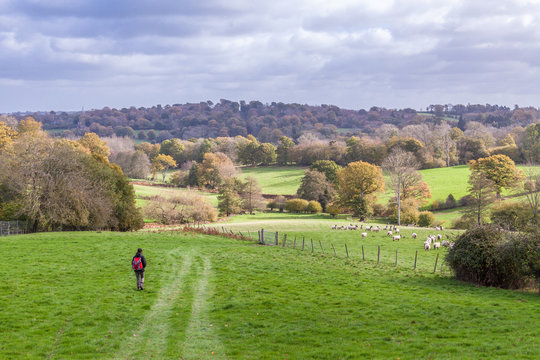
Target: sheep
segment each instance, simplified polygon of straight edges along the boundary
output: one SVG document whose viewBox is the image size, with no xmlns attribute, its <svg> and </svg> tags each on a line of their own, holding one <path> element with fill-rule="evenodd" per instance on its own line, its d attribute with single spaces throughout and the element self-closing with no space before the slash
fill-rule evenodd
<svg viewBox="0 0 540 360">
<path fill-rule="evenodd" d="M 416 239 L 417 238 L 417 234 L 416 233 L 412 233 L 412 235 L 411 235 L 413 239 Z"/>
<path fill-rule="evenodd" d="M 442 235 L 441 234 L 437 234 L 437 240 L 441 240 L 442 239 Z"/>
<path fill-rule="evenodd" d="M 361 236 L 364 238 L 366 238 L 368 234 L 366 233 L 368 232 L 365 232 L 361 233 Z"/>
<path fill-rule="evenodd" d="M 424 245 L 424 249 L 427 251 L 429 251 L 431 247 L 430 244 L 431 243 L 425 242 Z"/>
<path fill-rule="evenodd" d="M 332 228 L 333 230 L 337 229 L 337 225 L 333 225 Z"/>
<path fill-rule="evenodd" d="M 387 236 L 392 236 L 393 234 L 391 230 L 387 231 Z"/>
<path fill-rule="evenodd" d="M 386 226 L 382 229 L 384 230 L 388 230 L 388 225 L 384 225 Z"/>
<path fill-rule="evenodd" d="M 443 240 L 442 242 L 442 246 L 445 247 L 449 247 L 450 244 L 447 240 Z"/>
<path fill-rule="evenodd" d="M 449 248 L 452 249 L 453 248 L 455 243 L 454 242 L 450 242 L 449 244 Z"/>
<path fill-rule="evenodd" d="M 441 245 L 441 243 L 439 242 L 435 242 L 434 241 L 433 246 L 434 251 L 435 249 L 439 249 Z"/>
<path fill-rule="evenodd" d="M 372 226 L 366 226 L 365 230 L 371 231 L 372 230 Z"/>
<path fill-rule="evenodd" d="M 396 235 L 394 236 L 393 237 L 393 241 L 398 241 L 402 238 L 401 237 L 400 235 Z"/>
<path fill-rule="evenodd" d="M 431 244 L 433 242 L 433 238 L 430 236 L 428 236 L 426 240 L 426 244 L 427 243 Z"/>
</svg>

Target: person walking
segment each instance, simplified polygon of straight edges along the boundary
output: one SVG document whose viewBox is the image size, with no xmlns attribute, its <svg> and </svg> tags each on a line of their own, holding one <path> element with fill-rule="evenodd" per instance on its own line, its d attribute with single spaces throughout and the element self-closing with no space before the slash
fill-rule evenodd
<svg viewBox="0 0 540 360">
<path fill-rule="evenodd" d="M 135 273 L 137 282 L 137 290 L 143 290 L 144 277 L 144 273 L 146 265 L 147 265 L 146 260 L 142 253 L 144 251 L 140 248 L 138 248 L 137 252 L 133 258 L 132 261 L 132 267 Z"/>
</svg>

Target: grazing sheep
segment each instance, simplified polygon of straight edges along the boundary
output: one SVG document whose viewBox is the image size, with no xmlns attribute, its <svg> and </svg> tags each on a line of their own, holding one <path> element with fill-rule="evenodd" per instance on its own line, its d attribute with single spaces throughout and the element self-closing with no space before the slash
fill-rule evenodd
<svg viewBox="0 0 540 360">
<path fill-rule="evenodd" d="M 333 230 L 337 229 L 337 225 L 333 225 L 332 228 Z"/>
<path fill-rule="evenodd" d="M 371 231 L 372 227 L 373 226 L 366 226 L 365 230 Z"/>
<path fill-rule="evenodd" d="M 450 244 L 449 241 L 445 240 L 442 241 L 442 246 L 445 247 L 449 247 Z"/>
<path fill-rule="evenodd" d="M 398 233 L 400 232 L 399 228 L 394 228 L 394 230 L 397 234 Z"/>
<path fill-rule="evenodd" d="M 416 239 L 417 238 L 417 234 L 416 233 L 412 233 L 412 235 L 411 235 L 413 239 Z"/>
<path fill-rule="evenodd" d="M 449 248 L 452 249 L 453 248 L 455 243 L 454 242 L 450 242 L 449 244 Z"/>
<path fill-rule="evenodd" d="M 424 244 L 424 248 L 427 252 L 428 251 L 431 249 L 430 243 L 426 242 Z"/>
<path fill-rule="evenodd" d="M 441 245 L 441 243 L 439 242 L 435 242 L 434 241 L 433 246 L 434 251 L 435 249 L 439 249 Z"/>
<path fill-rule="evenodd" d="M 368 234 L 366 232 L 362 232 L 364 233 L 361 233 L 361 236 L 364 238 L 366 238 Z"/>
<path fill-rule="evenodd" d="M 380 231 L 380 227 L 379 226 L 375 226 L 377 227 L 373 228 L 373 231 L 378 232 Z"/>
<path fill-rule="evenodd" d="M 391 230 L 389 231 L 387 231 L 387 236 L 392 236 L 393 234 Z"/>
<path fill-rule="evenodd" d="M 388 225 L 384 225 L 386 226 L 382 229 L 384 230 L 388 230 Z"/>
<path fill-rule="evenodd" d="M 393 237 L 393 241 L 398 241 L 402 238 L 401 237 L 400 235 L 396 235 L 394 236 Z"/>
<path fill-rule="evenodd" d="M 441 240 L 442 239 L 442 235 L 441 234 L 437 234 L 437 240 Z"/>
</svg>

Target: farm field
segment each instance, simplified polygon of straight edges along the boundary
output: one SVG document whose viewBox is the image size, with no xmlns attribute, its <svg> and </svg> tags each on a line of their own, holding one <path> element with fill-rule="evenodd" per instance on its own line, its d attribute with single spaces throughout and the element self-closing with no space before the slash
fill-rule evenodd
<svg viewBox="0 0 540 360">
<path fill-rule="evenodd" d="M 11 254 L 4 261 L 4 280 L 0 285 L 0 334 L 3 340 L 0 355 L 3 359 L 34 358 L 124 359 L 128 358 L 239 359 L 436 358 L 490 358 L 536 358 L 539 351 L 540 299 L 536 294 L 472 286 L 441 275 L 368 262 L 278 247 L 260 246 L 248 242 L 194 234 L 172 233 L 102 233 L 79 232 L 37 234 L 0 238 L 0 251 Z M 135 291 L 135 280 L 129 264 L 134 251 L 139 246 L 144 249 L 148 263 L 144 292 Z M 35 263 L 41 263 L 40 271 L 35 271 Z"/>
</svg>

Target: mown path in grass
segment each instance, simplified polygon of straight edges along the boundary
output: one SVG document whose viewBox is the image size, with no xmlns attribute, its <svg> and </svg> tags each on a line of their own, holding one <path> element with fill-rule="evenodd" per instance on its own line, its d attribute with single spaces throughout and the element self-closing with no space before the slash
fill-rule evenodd
<svg viewBox="0 0 540 360">
<path fill-rule="evenodd" d="M 535 294 L 472 286 L 437 274 L 369 262 L 278 247 L 259 246 L 252 243 L 197 234 L 175 233 L 91 233 L 79 232 L 24 235 L 0 238 L 0 253 L 7 255 L 3 259 L 3 280 L 0 284 L 0 358 L 101 359 L 339 359 L 390 358 L 415 359 L 440 358 L 471 359 L 488 357 L 499 359 L 536 359 L 540 349 L 538 330 L 540 326 L 540 298 Z M 135 279 L 129 265 L 136 247 L 142 247 L 148 262 L 144 291 L 135 291 Z"/>
</svg>

